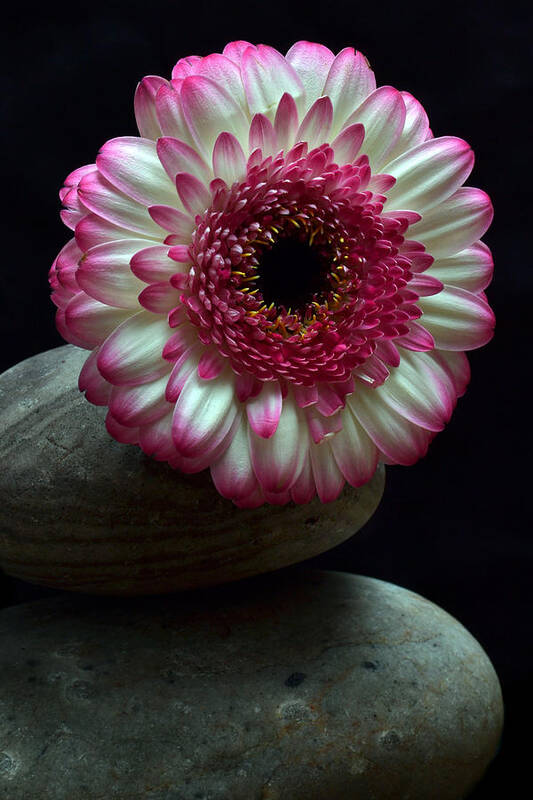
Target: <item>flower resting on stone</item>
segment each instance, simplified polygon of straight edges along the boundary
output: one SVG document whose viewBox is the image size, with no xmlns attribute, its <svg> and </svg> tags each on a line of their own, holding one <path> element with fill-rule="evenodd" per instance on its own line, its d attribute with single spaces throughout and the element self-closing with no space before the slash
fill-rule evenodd
<svg viewBox="0 0 533 800">
<path fill-rule="evenodd" d="M 377 84 L 365 57 L 348 47 L 336 55 L 320 44 L 297 42 L 284 57 L 271 47 L 236 41 L 217 54 L 179 60 L 170 79 L 148 76 L 136 88 L 135 112 L 140 135 L 115 138 L 104 144 L 94 163 L 71 172 L 61 192 L 63 222 L 75 232 L 49 271 L 59 330 L 67 341 L 91 351 L 78 380 L 90 403 L 108 406 L 107 429 L 117 441 L 139 445 L 145 453 L 189 474 L 209 467 L 218 491 L 242 507 L 335 499 L 346 482 L 357 487 L 371 479 L 378 463 L 411 464 L 424 455 L 433 436 L 444 427 L 470 378 L 466 352 L 491 339 L 494 319 L 483 291 L 492 277 L 491 251 L 480 240 L 492 220 L 492 203 L 482 190 L 463 186 L 474 164 L 472 149 L 461 138 L 433 136 L 423 107 L 410 93 Z"/>
</svg>

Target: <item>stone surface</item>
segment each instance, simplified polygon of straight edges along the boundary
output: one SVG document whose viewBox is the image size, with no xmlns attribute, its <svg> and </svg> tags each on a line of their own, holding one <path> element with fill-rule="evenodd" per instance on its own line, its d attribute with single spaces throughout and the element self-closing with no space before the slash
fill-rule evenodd
<svg viewBox="0 0 533 800">
<path fill-rule="evenodd" d="M 502 702 L 497 676 L 481 647 L 459 623 L 438 607 L 410 591 L 370 578 L 293 568 L 227 586 L 158 598 L 131 599 L 67 596 L 13 607 L 0 613 L 1 666 L 0 713 L 0 797 L 4 800 L 324 800 L 457 800 L 467 794 L 495 753 L 502 725 Z"/>
<path fill-rule="evenodd" d="M 11 575 L 42 585 L 101 594 L 134 594 L 157 593 L 221 583 L 264 572 L 301 561 L 329 549 L 353 535 L 369 518 L 382 498 L 385 468 L 380 468 L 370 483 L 358 490 L 347 486 L 337 501 L 323 505 L 317 499 L 306 505 L 269 506 L 243 511 L 216 493 L 208 471 L 195 475 L 184 475 L 145 456 L 138 447 L 116 443 L 103 426 L 106 409 L 90 405 L 77 389 L 77 377 L 88 352 L 68 345 L 31 357 L 0 376 L 0 414 L 3 430 L 0 436 L 0 461 L 8 467 L 0 471 L 0 566 Z"/>
</svg>

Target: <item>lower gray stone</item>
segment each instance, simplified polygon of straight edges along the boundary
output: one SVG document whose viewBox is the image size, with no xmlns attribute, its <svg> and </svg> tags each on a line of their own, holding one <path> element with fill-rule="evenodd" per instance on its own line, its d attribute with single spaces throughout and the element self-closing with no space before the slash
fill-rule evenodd
<svg viewBox="0 0 533 800">
<path fill-rule="evenodd" d="M 66 596 L 13 607 L 0 613 L 1 669 L 0 710 L 0 797 L 4 800 L 345 800 L 453 800 L 464 797 L 483 773 L 495 752 L 502 726 L 502 700 L 497 676 L 481 647 L 458 622 L 436 606 L 410 591 L 370 578 L 295 568 L 220 588 L 158 598 L 123 600 Z"/>
</svg>

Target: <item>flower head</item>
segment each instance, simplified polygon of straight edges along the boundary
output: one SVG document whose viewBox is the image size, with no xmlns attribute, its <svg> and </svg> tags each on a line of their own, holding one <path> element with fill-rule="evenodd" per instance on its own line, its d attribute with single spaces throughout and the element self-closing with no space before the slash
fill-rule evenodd
<svg viewBox="0 0 533 800">
<path fill-rule="evenodd" d="M 111 435 L 187 473 L 209 468 L 218 491 L 241 507 L 309 501 L 317 492 L 322 502 L 336 499 L 346 481 L 356 487 L 371 479 L 378 462 L 411 464 L 424 455 L 433 436 L 445 426 L 470 377 L 465 351 L 485 344 L 492 336 L 493 316 L 483 292 L 492 275 L 491 251 L 480 240 L 493 218 L 491 203 L 484 191 L 463 186 L 475 161 L 468 143 L 454 137 L 433 137 L 424 108 L 411 94 L 377 84 L 365 57 L 348 47 L 336 55 L 322 45 L 298 41 L 284 57 L 272 47 L 237 41 L 218 54 L 179 60 L 170 79 L 146 76 L 136 89 L 135 110 L 140 136 L 108 140 L 93 163 L 70 173 L 61 192 L 63 222 L 75 231 L 49 271 L 59 330 L 66 340 L 91 351 L 78 381 L 89 402 L 108 406 L 107 427 Z"/>
</svg>

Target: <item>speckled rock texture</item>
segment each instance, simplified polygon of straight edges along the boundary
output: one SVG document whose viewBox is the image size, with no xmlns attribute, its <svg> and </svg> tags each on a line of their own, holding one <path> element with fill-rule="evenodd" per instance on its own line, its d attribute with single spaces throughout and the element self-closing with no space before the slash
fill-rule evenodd
<svg viewBox="0 0 533 800">
<path fill-rule="evenodd" d="M 0 613 L 1 668 L 0 711 L 0 797 L 4 800 L 419 800 L 457 800 L 466 796 L 495 754 L 502 726 L 502 702 L 498 679 L 483 649 L 455 619 L 417 594 L 374 579 L 339 573 L 312 571 L 298 567 L 222 587 L 157 598 L 132 599 L 67 596 L 12 607 Z"/>
<path fill-rule="evenodd" d="M 353 535 L 371 516 L 383 495 L 384 467 L 361 489 L 346 487 L 337 501 L 323 505 L 317 499 L 306 505 L 266 506 L 243 511 L 218 494 L 208 472 L 186 476 L 145 456 L 138 447 L 116 443 L 103 426 L 106 409 L 90 405 L 77 389 L 77 377 L 88 352 L 68 345 L 31 357 L 0 376 L 0 462 L 6 467 L 0 471 L 0 566 L 10 574 L 34 583 L 71 590 L 104 594 L 150 594 L 217 584 L 269 571 L 304 560 L 333 547 Z"/>
</svg>

